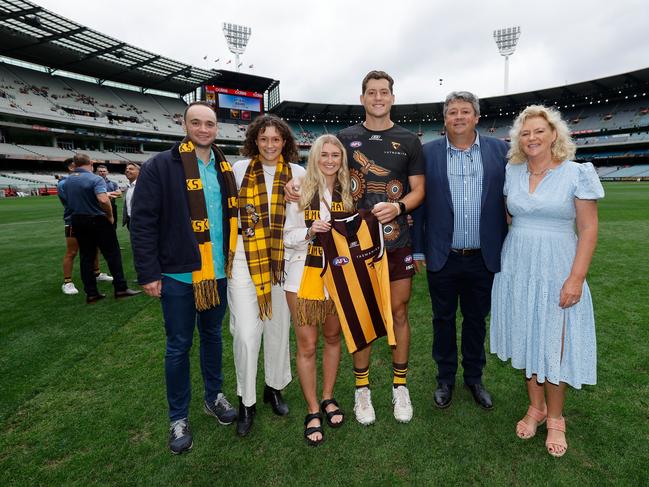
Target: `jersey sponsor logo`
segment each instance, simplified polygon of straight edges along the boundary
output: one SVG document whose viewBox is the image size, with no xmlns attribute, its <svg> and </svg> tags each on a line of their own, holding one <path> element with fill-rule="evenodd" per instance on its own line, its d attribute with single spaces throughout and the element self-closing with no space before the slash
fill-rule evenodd
<svg viewBox="0 0 649 487">
<path fill-rule="evenodd" d="M 345 256 L 338 256 L 333 259 L 332 262 L 333 265 L 340 267 L 349 263 L 349 259 Z"/>
<path fill-rule="evenodd" d="M 350 243 L 349 242 L 349 246 L 350 250 L 352 248 L 358 247 L 360 245 L 358 241 L 354 241 Z"/>
<path fill-rule="evenodd" d="M 404 263 L 409 264 L 413 262 L 413 256 L 411 255 L 406 255 L 404 259 Z"/>
<path fill-rule="evenodd" d="M 394 150 L 399 150 L 399 149 L 401 145 L 400 143 L 392 141 L 391 144 Z"/>
<path fill-rule="evenodd" d="M 201 190 L 202 188 L 202 184 L 201 179 L 188 179 L 186 180 L 187 190 L 190 191 L 197 190 Z"/>
<path fill-rule="evenodd" d="M 370 257 L 372 257 L 376 255 L 380 250 L 380 245 L 376 245 L 356 255 L 355 258 L 360 260 L 364 260 Z"/>
<path fill-rule="evenodd" d="M 355 148 L 361 147 L 362 146 L 362 142 L 360 141 L 353 141 L 350 143 L 350 147 Z"/>
<path fill-rule="evenodd" d="M 371 141 L 382 141 L 382 139 L 381 135 L 373 135 L 368 139 Z"/>
</svg>

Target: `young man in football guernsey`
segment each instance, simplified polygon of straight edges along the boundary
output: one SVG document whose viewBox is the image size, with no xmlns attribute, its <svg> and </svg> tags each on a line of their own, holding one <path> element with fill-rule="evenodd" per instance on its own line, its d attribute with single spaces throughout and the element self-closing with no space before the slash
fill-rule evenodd
<svg viewBox="0 0 649 487">
<path fill-rule="evenodd" d="M 421 144 L 416 135 L 397 125 L 391 120 L 390 111 L 395 99 L 393 92 L 393 80 L 387 73 L 380 71 L 370 71 L 363 80 L 360 101 L 366 112 L 365 121 L 340 132 L 338 136 L 350 155 L 349 159 L 352 195 L 359 208 L 371 209 L 383 225 L 385 243 L 387 250 L 389 266 L 391 299 L 396 345 L 392 350 L 393 368 L 393 391 L 394 417 L 401 422 L 410 422 L 413 412 L 406 382 L 408 366 L 410 335 L 407 309 L 411 291 L 411 284 L 414 273 L 409 225 L 406 214 L 421 204 L 424 198 L 424 166 Z M 369 425 L 376 420 L 369 387 L 369 369 L 371 345 L 353 354 L 354 371 L 356 387 L 354 412 L 360 424 Z"/>
<path fill-rule="evenodd" d="M 394 415 L 398 422 L 410 422 L 413 411 L 406 383 L 410 338 L 407 307 L 410 298 L 412 277 L 415 272 L 411 248 L 411 240 L 407 214 L 421 204 L 424 198 L 424 166 L 421 144 L 416 135 L 397 125 L 391 120 L 390 113 L 394 100 L 392 77 L 382 71 L 370 71 L 363 80 L 360 101 L 366 112 L 365 121 L 341 131 L 338 136 L 348 152 L 352 194 L 358 209 L 370 209 L 382 224 L 389 265 L 391 300 L 396 346 L 392 348 L 393 370 L 393 393 Z M 372 405 L 369 384 L 369 369 L 371 345 L 353 354 L 354 371 L 356 388 L 354 409 L 357 420 L 364 425 L 371 425 L 375 420 L 375 412 Z M 285 187 L 290 199 L 294 186 L 290 183 Z"/>
</svg>

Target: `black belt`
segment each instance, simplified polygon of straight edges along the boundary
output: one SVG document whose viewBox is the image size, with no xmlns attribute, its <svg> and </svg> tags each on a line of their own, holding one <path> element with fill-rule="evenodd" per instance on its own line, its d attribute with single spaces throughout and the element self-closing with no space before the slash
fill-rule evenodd
<svg viewBox="0 0 649 487">
<path fill-rule="evenodd" d="M 453 249 L 452 247 L 451 252 L 463 256 L 469 256 L 479 254 L 481 251 L 481 249 Z"/>
</svg>

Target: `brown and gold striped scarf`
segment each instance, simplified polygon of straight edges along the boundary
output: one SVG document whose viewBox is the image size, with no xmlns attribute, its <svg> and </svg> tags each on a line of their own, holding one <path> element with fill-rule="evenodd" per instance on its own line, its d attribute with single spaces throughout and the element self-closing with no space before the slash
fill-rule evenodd
<svg viewBox="0 0 649 487">
<path fill-rule="evenodd" d="M 201 260 L 201 268 L 192 272 L 192 281 L 197 311 L 204 311 L 220 304 L 213 260 L 213 248 L 210 236 L 207 208 L 194 145 L 189 138 L 185 137 L 179 146 L 179 150 L 185 176 L 191 222 L 195 237 L 198 243 Z M 236 181 L 231 167 L 218 147 L 214 144 L 212 148 L 216 162 L 216 169 L 222 176 L 225 185 L 221 187 L 221 192 L 226 195 L 228 203 L 227 207 L 230 236 L 227 248 L 232 249 L 236 246 L 237 226 Z M 230 273 L 234 253 L 230 249 L 226 261 L 226 274 Z M 224 249 L 216 249 L 219 253 Z"/>
<path fill-rule="evenodd" d="M 324 283 L 322 275 L 323 263 L 323 250 L 317 234 L 309 244 L 300 286 L 297 295 L 297 317 L 298 325 L 314 326 L 323 323 L 327 315 L 335 314 L 335 306 L 330 299 L 326 300 L 324 290 Z M 311 201 L 304 211 L 305 227 L 310 228 L 314 221 L 320 219 L 320 196 L 317 190 Z M 345 213 L 338 182 L 334 188 L 330 211 L 331 219 L 343 218 L 349 215 L 349 211 Z"/>
<path fill-rule="evenodd" d="M 244 247 L 249 271 L 255 287 L 258 301 L 259 317 L 263 320 L 272 318 L 272 308 L 271 291 L 272 285 L 284 283 L 284 250 L 283 233 L 286 205 L 284 195 L 284 186 L 293 177 L 290 165 L 280 156 L 276 169 L 273 183 L 269 210 L 267 191 L 262 163 L 258 156 L 251 160 L 244 176 L 239 194 L 238 203 Z"/>
</svg>

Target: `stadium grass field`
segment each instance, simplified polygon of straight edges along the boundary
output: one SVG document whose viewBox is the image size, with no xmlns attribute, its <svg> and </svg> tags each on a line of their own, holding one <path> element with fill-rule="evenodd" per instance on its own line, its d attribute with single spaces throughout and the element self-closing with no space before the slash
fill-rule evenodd
<svg viewBox="0 0 649 487">
<path fill-rule="evenodd" d="M 600 203 L 600 239 L 589 277 L 596 311 L 598 343 L 598 385 L 569 392 L 566 406 L 569 452 L 561 459 L 551 458 L 544 449 L 545 427 L 531 441 L 520 441 L 513 430 L 528 405 L 521 373 L 489 354 L 484 380 L 494 397 L 495 409 L 488 413 L 477 408 L 467 391 L 458 386 L 451 408 L 440 412 L 431 405 L 436 372 L 430 356 L 431 341 L 430 308 L 424 276 L 417 276 L 410 308 L 412 339 L 409 382 L 415 413 L 411 424 L 397 424 L 392 416 L 390 388 L 390 355 L 384 342 L 375 346 L 371 371 L 377 424 L 364 428 L 353 420 L 353 384 L 350 358 L 344 351 L 336 394 L 347 415 L 347 424 L 339 430 L 325 429 L 326 442 L 316 449 L 307 447 L 302 439 L 304 404 L 296 377 L 284 392 L 292 411 L 287 418 L 277 418 L 260 402 L 252 434 L 243 440 L 236 437 L 233 426 L 222 427 L 201 411 L 202 388 L 195 346 L 192 357 L 193 392 L 190 417 L 194 434 L 194 448 L 188 455 L 172 456 L 166 448 L 167 424 L 163 369 L 164 336 L 159 303 L 143 295 L 119 303 L 111 298 L 92 306 L 85 305 L 83 295 L 66 296 L 61 293 L 61 260 L 64 249 L 62 209 L 55 197 L 0 200 L 0 261 L 2 265 L 0 296 L 0 486 L 8 486 L 337 485 L 649 485 L 649 183 L 606 183 L 607 197 Z M 236 403 L 230 334 L 224 326 L 225 393 Z M 134 280 L 127 232 L 119 228 L 127 277 Z M 75 282 L 80 289 L 78 259 L 75 263 Z M 101 284 L 104 291 L 112 292 L 110 285 Z"/>
</svg>

